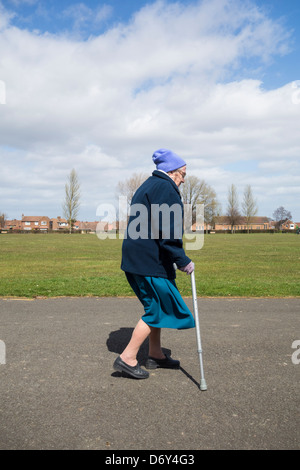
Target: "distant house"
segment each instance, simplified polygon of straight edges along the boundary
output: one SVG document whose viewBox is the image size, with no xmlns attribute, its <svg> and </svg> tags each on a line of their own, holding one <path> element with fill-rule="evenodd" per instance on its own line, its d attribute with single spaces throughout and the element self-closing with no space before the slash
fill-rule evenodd
<svg viewBox="0 0 300 470">
<path fill-rule="evenodd" d="M 51 231 L 61 232 L 69 229 L 69 224 L 67 220 L 59 216 L 55 218 L 50 218 L 46 216 L 26 216 L 22 213 L 22 220 L 5 220 L 5 226 L 0 230 L 5 231 L 44 231 L 42 232 Z M 118 226 L 118 222 L 110 223 L 98 221 L 88 222 L 76 221 L 73 226 L 73 231 L 77 231 L 83 233 L 96 233 L 97 229 L 103 231 L 108 231 L 115 230 Z"/>
<path fill-rule="evenodd" d="M 21 230 L 22 228 L 21 220 L 14 219 L 12 220 L 6 220 L 4 225 L 3 230 L 8 231 L 10 231 Z"/>
<path fill-rule="evenodd" d="M 276 227 L 276 221 L 270 220 L 269 223 L 269 229 L 275 229 Z"/>
<path fill-rule="evenodd" d="M 52 218 L 50 221 L 50 230 L 56 231 L 60 231 L 65 230 L 69 228 L 69 225 L 67 220 L 62 218 L 59 216 L 56 218 Z"/>
<path fill-rule="evenodd" d="M 81 222 L 77 221 L 74 225 L 74 229 L 81 231 L 81 233 L 87 233 L 106 232 L 118 230 L 119 226 L 119 222 L 114 222 L 110 223 L 102 221 L 87 222 Z"/>
<path fill-rule="evenodd" d="M 49 217 L 45 216 L 26 216 L 22 215 L 21 225 L 21 229 L 25 231 L 32 231 L 36 230 L 43 231 L 48 231 L 50 228 L 50 221 Z"/>
<path fill-rule="evenodd" d="M 270 227 L 271 229 L 269 219 L 266 217 L 258 217 L 256 216 L 251 218 L 251 221 L 249 225 L 249 229 L 256 230 L 268 230 Z M 226 216 L 216 217 L 215 226 L 215 230 L 231 230 L 231 226 Z M 238 223 L 233 226 L 234 231 L 246 230 L 248 229 L 246 217 L 241 217 Z"/>
<path fill-rule="evenodd" d="M 297 225 L 297 224 L 291 221 L 291 220 L 287 220 L 285 221 L 280 225 L 280 229 L 283 230 L 295 230 Z"/>
<path fill-rule="evenodd" d="M 84 222 L 77 221 L 74 225 L 74 229 L 77 230 L 81 231 L 81 233 L 95 233 L 99 222 L 95 221 L 96 222 L 87 222 L 89 221 Z"/>
<path fill-rule="evenodd" d="M 200 224 L 194 223 L 192 226 L 192 231 L 195 232 L 204 232 L 215 229 L 214 228 L 213 225 L 211 225 L 204 223 Z"/>
</svg>

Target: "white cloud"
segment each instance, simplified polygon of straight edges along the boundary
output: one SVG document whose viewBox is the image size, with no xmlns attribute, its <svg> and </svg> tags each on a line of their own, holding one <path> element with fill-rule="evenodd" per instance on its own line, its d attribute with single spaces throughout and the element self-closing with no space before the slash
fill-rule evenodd
<svg viewBox="0 0 300 470">
<path fill-rule="evenodd" d="M 5 9 L 0 0 L 0 32 L 6 28 L 9 24 L 13 17 L 15 16 L 14 13 L 9 12 Z"/>
<path fill-rule="evenodd" d="M 92 28 L 99 26 L 102 22 L 106 20 L 111 16 L 112 12 L 112 7 L 104 4 L 99 6 L 94 10 L 83 3 L 75 3 L 62 11 L 62 17 L 69 18 L 73 20 L 73 29 L 78 32 L 87 27 Z"/>
<path fill-rule="evenodd" d="M 167 4 L 160 1 L 142 8 L 128 24 L 119 24 L 102 34 L 85 41 L 61 35 L 39 34 L 9 26 L 9 17 L 0 27 L 0 79 L 6 83 L 6 105 L 0 107 L 0 158 L 6 170 L 2 183 L 4 192 L 8 187 L 12 199 L 15 190 L 16 201 L 0 209 L 17 217 L 18 213 L 36 210 L 33 201 L 42 200 L 55 215 L 59 212 L 66 177 L 73 166 L 78 172 L 82 186 L 84 218 L 94 219 L 96 206 L 103 200 L 114 199 L 117 182 L 129 176 L 131 171 L 152 171 L 151 155 L 157 147 L 170 147 L 187 158 L 189 171 L 204 177 L 215 189 L 220 199 L 226 197 L 228 185 L 235 181 L 242 186 L 247 181 L 255 187 L 262 201 L 266 186 L 289 188 L 289 178 L 293 173 L 292 165 L 285 165 L 285 178 L 272 180 L 273 167 L 267 167 L 269 162 L 282 161 L 289 162 L 296 161 L 300 153 L 300 142 L 298 128 L 300 108 L 293 100 L 293 83 L 272 91 L 264 90 L 262 82 L 251 77 L 251 67 L 263 67 L 277 52 L 284 53 L 289 49 L 288 34 L 280 24 L 270 20 L 252 3 L 235 0 L 213 0 L 190 6 L 180 3 Z M 250 160 L 258 161 L 257 171 L 237 173 L 223 168 L 227 165 Z M 92 11 L 81 3 L 64 12 L 78 21 L 80 11 L 84 20 L 90 21 Z M 18 183 L 27 181 L 28 205 L 23 197 L 20 201 Z M 261 207 L 261 215 L 270 215 L 274 208 L 275 200 Z M 99 21 L 111 12 L 98 9 Z M 4 146 L 15 148 L 14 152 L 7 153 Z M 0 204 L 5 206 L 5 191 Z"/>
</svg>

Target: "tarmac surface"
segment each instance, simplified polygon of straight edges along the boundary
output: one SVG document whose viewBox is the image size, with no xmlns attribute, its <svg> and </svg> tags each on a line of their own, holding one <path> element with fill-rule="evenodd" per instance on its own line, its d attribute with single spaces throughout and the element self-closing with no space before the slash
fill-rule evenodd
<svg viewBox="0 0 300 470">
<path fill-rule="evenodd" d="M 199 390 L 200 373 L 195 330 L 162 330 L 162 340 L 165 351 L 182 362 L 179 370 L 153 370 L 147 380 L 135 380 L 123 376 L 111 368 L 115 359 L 129 341 L 133 328 L 142 314 L 141 304 L 134 298 L 59 298 L 30 300 L 0 299 L 0 387 L 0 450 L 56 449 L 61 450 L 175 450 L 300 449 L 299 404 L 300 346 L 295 347 L 295 341 L 300 339 L 299 319 L 300 299 L 198 299 L 204 367 L 207 391 Z M 147 341 L 138 355 L 142 365 L 147 355 Z M 192 309 L 192 299 L 185 299 L 188 306 Z"/>
</svg>

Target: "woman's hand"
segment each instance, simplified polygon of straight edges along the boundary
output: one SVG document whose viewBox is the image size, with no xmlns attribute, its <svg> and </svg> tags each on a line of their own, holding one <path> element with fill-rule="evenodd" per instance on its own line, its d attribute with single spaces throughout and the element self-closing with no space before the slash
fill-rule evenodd
<svg viewBox="0 0 300 470">
<path fill-rule="evenodd" d="M 179 268 L 181 271 L 187 273 L 189 276 L 194 270 L 194 263 L 191 261 L 189 264 L 183 267 Z"/>
</svg>

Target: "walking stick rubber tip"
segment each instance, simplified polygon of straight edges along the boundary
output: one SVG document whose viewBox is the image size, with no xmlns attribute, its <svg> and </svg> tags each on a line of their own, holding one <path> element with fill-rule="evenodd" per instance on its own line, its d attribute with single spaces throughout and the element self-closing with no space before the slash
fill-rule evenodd
<svg viewBox="0 0 300 470">
<path fill-rule="evenodd" d="M 207 390 L 207 385 L 205 379 L 201 379 L 200 382 L 200 390 L 203 391 Z"/>
</svg>

